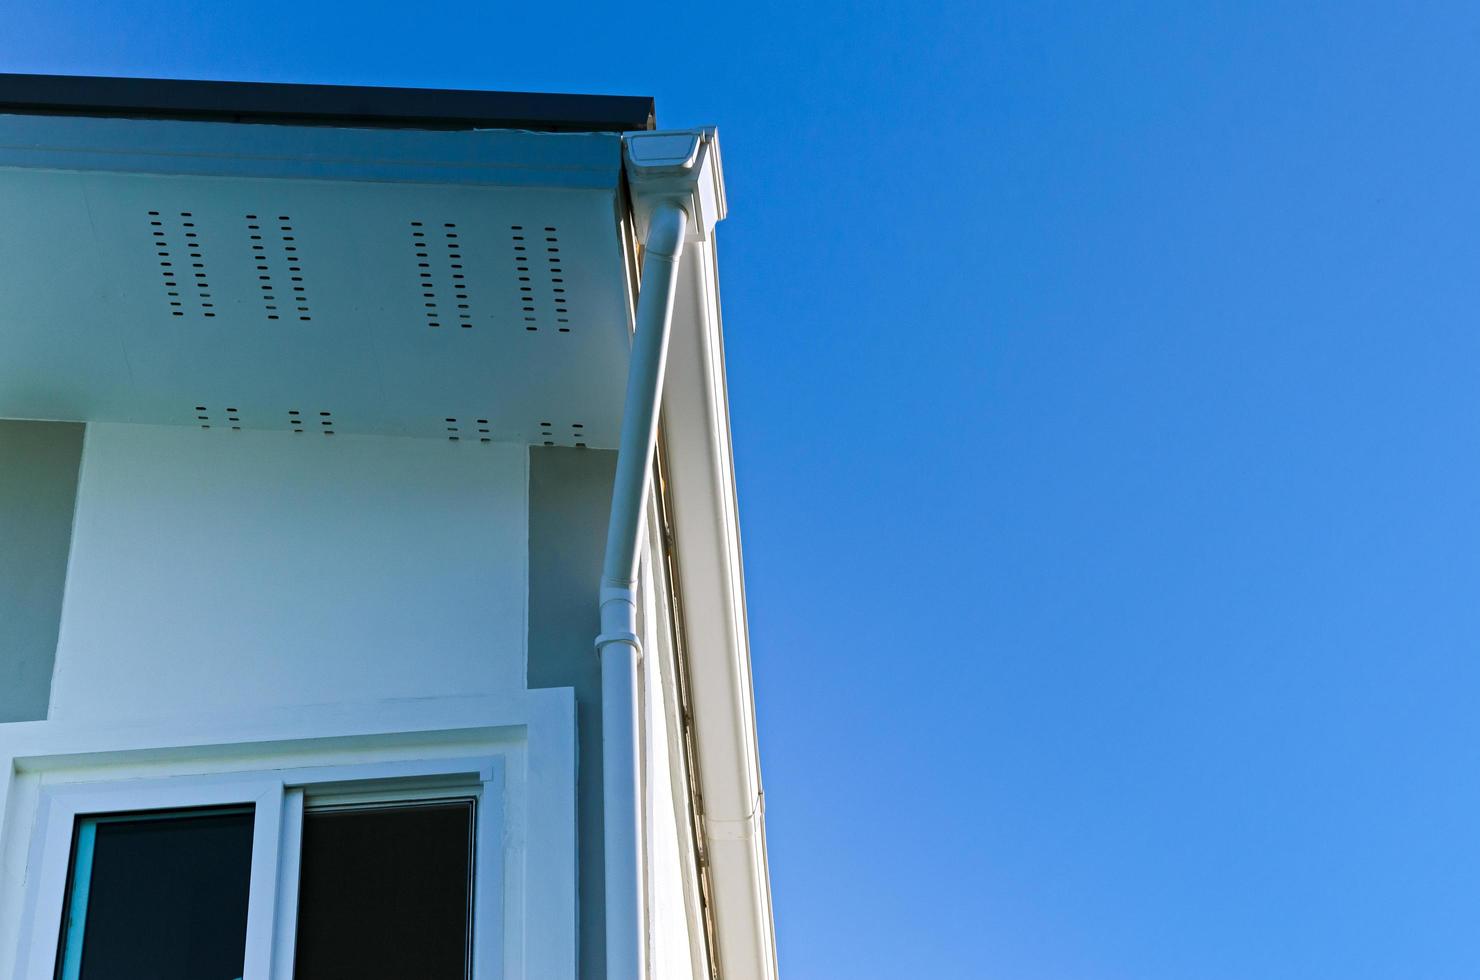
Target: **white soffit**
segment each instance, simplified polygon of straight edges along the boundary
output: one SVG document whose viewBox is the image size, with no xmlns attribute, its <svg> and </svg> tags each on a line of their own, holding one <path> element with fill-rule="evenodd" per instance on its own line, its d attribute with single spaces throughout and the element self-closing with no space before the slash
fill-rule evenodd
<svg viewBox="0 0 1480 980">
<path fill-rule="evenodd" d="M 500 130 L 449 132 L 0 114 L 0 194 L 6 218 L 0 234 L 0 417 L 202 425 L 229 432 L 234 428 L 378 433 L 611 448 L 617 444 L 629 347 L 631 303 L 620 217 L 621 141 L 617 134 L 561 134 Z"/>
</svg>

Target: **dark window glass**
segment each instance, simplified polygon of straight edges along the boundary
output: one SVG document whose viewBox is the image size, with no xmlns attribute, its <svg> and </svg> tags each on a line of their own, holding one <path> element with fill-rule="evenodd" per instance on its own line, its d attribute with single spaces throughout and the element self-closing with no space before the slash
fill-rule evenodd
<svg viewBox="0 0 1480 980">
<path fill-rule="evenodd" d="M 64 980 L 233 980 L 243 974 L 254 812 L 242 809 L 79 818 L 57 973 Z"/>
<path fill-rule="evenodd" d="M 463 980 L 470 976 L 471 895 L 474 807 L 471 800 L 306 811 L 303 825 L 295 973 L 296 980 Z"/>
</svg>

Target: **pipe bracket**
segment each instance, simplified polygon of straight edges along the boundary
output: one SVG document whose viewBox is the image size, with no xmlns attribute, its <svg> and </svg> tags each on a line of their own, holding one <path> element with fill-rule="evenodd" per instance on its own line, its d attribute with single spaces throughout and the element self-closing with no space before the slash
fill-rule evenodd
<svg viewBox="0 0 1480 980">
<path fill-rule="evenodd" d="M 641 641 L 635 633 L 627 632 L 615 632 L 611 633 L 603 633 L 596 638 L 595 646 L 599 656 L 607 645 L 618 643 L 629 645 L 640 654 L 642 650 Z"/>
</svg>

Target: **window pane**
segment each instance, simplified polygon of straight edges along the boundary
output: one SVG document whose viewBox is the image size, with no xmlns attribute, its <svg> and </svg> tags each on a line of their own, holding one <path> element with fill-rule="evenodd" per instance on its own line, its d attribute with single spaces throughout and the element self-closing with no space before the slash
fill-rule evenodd
<svg viewBox="0 0 1480 980">
<path fill-rule="evenodd" d="M 473 826 L 472 800 L 423 804 L 308 810 L 303 823 L 295 976 L 298 980 L 463 980 L 469 976 Z"/>
<path fill-rule="evenodd" d="M 254 816 L 251 808 L 79 818 L 58 968 L 61 980 L 233 980 L 243 973 Z"/>
</svg>

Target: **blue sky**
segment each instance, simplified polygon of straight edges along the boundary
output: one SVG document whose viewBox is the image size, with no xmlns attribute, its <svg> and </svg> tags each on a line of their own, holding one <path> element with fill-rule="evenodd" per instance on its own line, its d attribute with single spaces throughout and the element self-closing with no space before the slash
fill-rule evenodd
<svg viewBox="0 0 1480 980">
<path fill-rule="evenodd" d="M 732 213 L 721 229 L 721 271 L 782 974 L 794 978 L 1470 978 L 1480 975 L 1480 385 L 1480 179 L 1480 8 L 1461 3 L 653 3 L 621 5 L 6 0 L 0 70 L 653 94 L 663 126 L 719 125 Z"/>
</svg>

